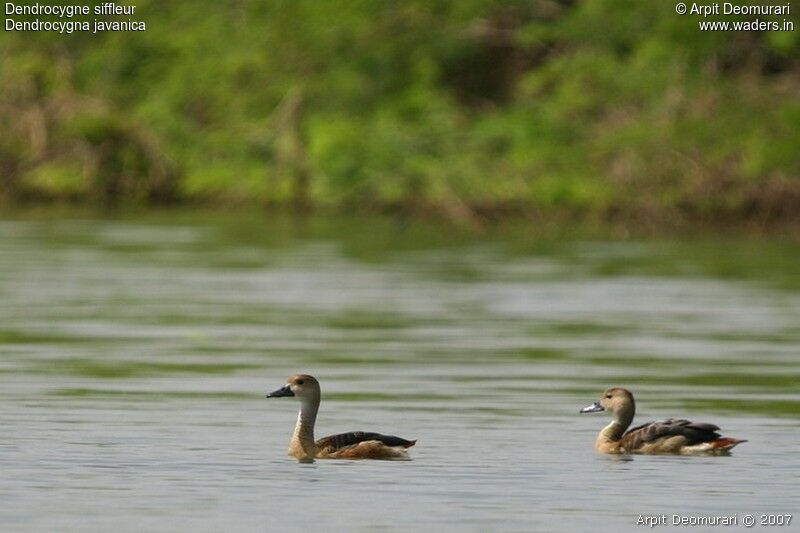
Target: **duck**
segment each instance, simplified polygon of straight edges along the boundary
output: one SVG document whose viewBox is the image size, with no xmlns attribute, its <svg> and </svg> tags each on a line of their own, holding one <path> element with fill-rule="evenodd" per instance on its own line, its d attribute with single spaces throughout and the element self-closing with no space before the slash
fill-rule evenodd
<svg viewBox="0 0 800 533">
<path fill-rule="evenodd" d="M 408 440 L 395 436 L 372 432 L 356 431 L 332 435 L 315 441 L 314 436 L 314 427 L 321 399 L 321 388 L 317 379 L 308 374 L 298 374 L 289 378 L 285 386 L 266 395 L 267 398 L 294 397 L 300 401 L 300 408 L 295 428 L 289 444 L 288 455 L 302 462 L 311 462 L 315 459 L 362 459 L 409 460 L 407 449 L 416 444 L 416 440 Z"/>
<path fill-rule="evenodd" d="M 653 421 L 628 429 L 632 422 L 635 414 L 635 403 L 633 395 L 629 390 L 619 387 L 606 389 L 599 401 L 581 409 L 579 413 L 609 412 L 613 418 L 612 422 L 600 431 L 595 444 L 597 452 L 612 454 L 668 454 L 691 455 L 728 455 L 733 448 L 747 440 L 722 437 L 719 433 L 720 428 L 713 424 L 692 422 L 688 420 L 671 418 L 663 421 Z"/>
</svg>

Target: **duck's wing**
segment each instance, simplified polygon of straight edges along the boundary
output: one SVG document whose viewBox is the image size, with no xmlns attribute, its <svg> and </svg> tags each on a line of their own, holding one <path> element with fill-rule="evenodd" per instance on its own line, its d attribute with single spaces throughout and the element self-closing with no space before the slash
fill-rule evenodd
<svg viewBox="0 0 800 533">
<path fill-rule="evenodd" d="M 343 449 L 367 441 L 377 441 L 389 447 L 399 447 L 408 448 L 414 445 L 417 441 L 410 441 L 399 437 L 370 432 L 355 431 L 333 435 L 319 439 L 316 443 L 318 449 L 331 452 Z"/>
<path fill-rule="evenodd" d="M 684 444 L 689 446 L 701 443 L 714 441 L 721 438 L 718 432 L 720 428 L 715 425 L 707 423 L 698 423 L 683 419 L 668 419 L 661 421 L 652 421 L 630 429 L 624 434 L 620 441 L 621 447 L 628 450 L 636 450 L 645 444 L 654 442 L 660 439 L 678 436 L 683 437 L 688 441 Z"/>
</svg>

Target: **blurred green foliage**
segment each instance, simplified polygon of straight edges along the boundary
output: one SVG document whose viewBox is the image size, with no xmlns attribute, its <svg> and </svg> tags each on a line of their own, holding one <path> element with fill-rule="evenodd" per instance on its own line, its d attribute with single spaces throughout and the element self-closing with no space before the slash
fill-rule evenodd
<svg viewBox="0 0 800 533">
<path fill-rule="evenodd" d="M 5 32 L 0 36 L 0 184 L 5 201 L 63 199 L 107 205 L 176 201 L 314 206 L 368 210 L 438 210 L 455 220 L 490 214 L 562 211 L 583 215 L 650 217 L 800 217 L 800 32 L 701 32 L 696 17 L 675 15 L 673 5 L 625 0 L 412 0 L 407 2 L 302 0 L 200 2 L 140 0 L 135 18 L 147 22 L 146 32 L 72 34 Z"/>
</svg>

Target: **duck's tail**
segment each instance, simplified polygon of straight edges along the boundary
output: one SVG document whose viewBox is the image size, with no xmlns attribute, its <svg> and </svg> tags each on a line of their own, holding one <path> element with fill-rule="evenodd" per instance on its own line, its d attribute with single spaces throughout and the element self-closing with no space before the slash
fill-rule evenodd
<svg viewBox="0 0 800 533">
<path fill-rule="evenodd" d="M 717 439 L 681 448 L 680 453 L 683 455 L 730 455 L 730 450 L 739 444 L 748 441 L 738 439 L 721 437 Z"/>
<path fill-rule="evenodd" d="M 717 450 L 724 451 L 730 450 L 736 446 L 741 443 L 747 442 L 747 440 L 738 439 L 730 438 L 720 438 L 710 443 L 712 449 Z"/>
</svg>

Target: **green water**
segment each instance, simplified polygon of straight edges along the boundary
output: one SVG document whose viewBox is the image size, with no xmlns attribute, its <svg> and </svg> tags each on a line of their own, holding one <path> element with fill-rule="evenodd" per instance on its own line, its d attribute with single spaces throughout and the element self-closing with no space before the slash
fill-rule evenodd
<svg viewBox="0 0 800 533">
<path fill-rule="evenodd" d="M 325 530 L 394 531 L 435 527 L 448 530 L 586 530 L 634 527 L 638 513 L 721 514 L 795 511 L 799 465 L 796 448 L 800 409 L 800 244 L 781 238 L 719 236 L 619 240 L 564 232 L 546 234 L 525 226 L 475 234 L 438 225 L 348 218 L 299 221 L 255 215 L 151 214 L 114 219 L 25 217 L 0 219 L 0 467 L 0 522 L 5 530 L 35 531 L 248 530 L 300 530 L 312 524 Z M 593 453 L 593 442 L 606 417 L 576 413 L 609 386 L 625 386 L 636 393 L 640 421 L 675 416 L 717 423 L 726 435 L 750 440 L 725 458 L 636 457 L 625 462 Z M 283 385 L 287 376 L 300 371 L 316 375 L 324 388 L 318 435 L 350 430 L 381 431 L 419 440 L 410 462 L 322 462 L 300 466 L 285 455 L 297 408 L 292 399 L 264 400 L 264 393 Z"/>
</svg>

